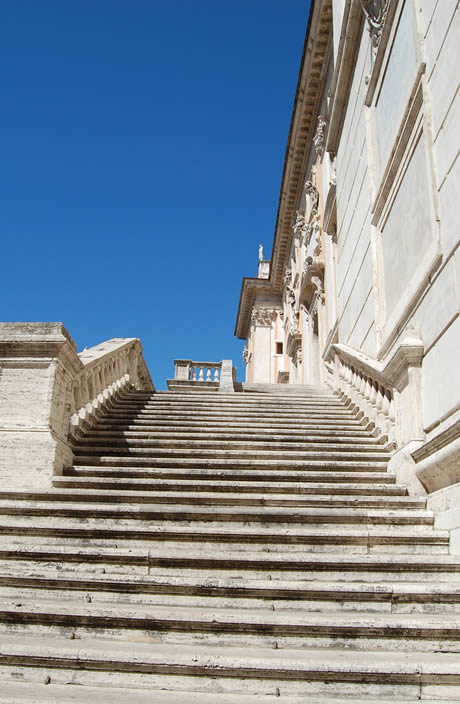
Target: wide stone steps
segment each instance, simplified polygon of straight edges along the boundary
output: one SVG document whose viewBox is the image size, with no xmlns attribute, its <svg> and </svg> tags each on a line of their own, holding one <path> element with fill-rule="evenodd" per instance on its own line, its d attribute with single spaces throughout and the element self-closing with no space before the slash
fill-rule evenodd
<svg viewBox="0 0 460 704">
<path fill-rule="evenodd" d="M 112 684 L 123 682 L 125 687 L 142 687 L 152 692 L 165 686 L 164 674 L 170 675 L 176 691 L 217 691 L 221 694 L 270 694 L 274 696 L 316 694 L 336 697 L 345 692 L 349 696 L 372 696 L 381 703 L 385 694 L 394 699 L 400 696 L 405 702 L 428 696 L 444 696 L 453 701 L 459 696 L 460 662 L 456 653 L 407 653 L 396 659 L 392 650 L 373 653 L 371 659 L 367 652 L 314 649 L 262 648 L 195 645 L 156 643 L 152 637 L 149 642 L 127 643 L 108 640 L 102 649 L 100 639 L 11 635 L 3 640 L 0 655 L 0 665 L 4 663 L 8 671 L 24 672 L 27 667 L 29 678 L 39 669 L 45 674 L 47 682 L 62 684 L 72 675 L 72 684 L 93 685 L 107 682 L 107 673 L 121 673 L 111 679 Z"/>
<path fill-rule="evenodd" d="M 176 439 L 182 442 L 190 440 L 202 440 L 217 435 L 220 440 L 224 441 L 228 440 L 240 442 L 278 442 L 283 444 L 298 443 L 304 444 L 317 443 L 351 443 L 355 445 L 377 447 L 383 443 L 363 432 L 354 430 L 341 432 L 316 430 L 308 434 L 295 429 L 290 429 L 274 433 L 266 430 L 237 428 L 230 432 L 225 428 L 220 427 L 208 428 L 199 427 L 189 430 L 179 426 L 181 432 L 179 438 L 177 431 L 154 426 L 149 429 L 139 428 L 135 426 L 129 426 L 130 429 L 115 426 L 111 428 L 104 425 L 101 429 L 89 431 L 85 440 L 102 439 L 118 440 L 127 439 L 131 440 L 136 439 L 143 440 L 148 439 L 157 440 L 165 440 Z"/>
<path fill-rule="evenodd" d="M 188 701 L 247 704 L 279 698 L 287 704 L 331 704 L 372 701 L 460 700 L 460 559 L 449 555 L 448 532 L 433 529 L 433 514 L 426 510 L 424 498 L 411 497 L 385 468 L 390 455 L 385 439 L 372 437 L 373 425 L 353 414 L 329 392 L 306 388 L 307 395 L 267 394 L 265 386 L 261 393 L 211 394 L 203 392 L 132 393 L 75 446 L 76 465 L 67 468 L 46 492 L 0 490 L 0 690 L 33 702 L 29 685 L 37 684 L 37 702 L 74 700 L 133 701 Z"/>
<path fill-rule="evenodd" d="M 342 508 L 355 507 L 359 508 L 408 509 L 425 509 L 425 502 L 421 499 L 405 496 L 350 496 L 337 492 L 326 494 L 323 488 L 323 493 L 313 494 L 306 492 L 295 496 L 273 493 L 264 494 L 262 486 L 257 492 L 246 492 L 236 486 L 231 493 L 212 491 L 196 491 L 192 492 L 174 489 L 144 493 L 136 489 L 130 491 L 113 489 L 104 491 L 79 487 L 78 489 L 62 488 L 57 491 L 38 492 L 16 491 L 0 492 L 0 509 L 13 501 L 35 505 L 39 502 L 51 502 L 55 505 L 61 502 L 86 502 L 102 504 L 106 503 L 125 504 L 129 503 L 157 505 L 162 504 L 220 506 L 252 506 Z"/>
<path fill-rule="evenodd" d="M 104 704 L 152 704 L 152 694 L 147 690 L 129 688 L 129 694 L 125 688 L 87 686 L 83 688 L 78 686 L 37 683 L 32 684 L 21 682 L 8 683 L 2 682 L 2 687 L 0 693 L 0 704 L 30 704 L 45 701 L 49 704 L 76 704 L 96 700 Z M 176 691 L 172 692 L 155 690 L 155 701 L 159 704 L 269 704 L 274 697 L 280 698 L 279 687 L 264 695 L 235 693 L 227 694 L 219 692 Z M 343 704 L 343 698 L 326 696 L 319 698 L 309 696 L 308 704 Z M 305 700 L 304 695 L 282 695 L 282 704 L 303 704 Z M 424 699 L 424 704 L 452 704 L 452 700 L 438 699 Z M 392 699 L 379 700 L 380 704 L 402 704 L 408 700 Z M 357 700 L 348 700 L 350 703 Z"/>
<path fill-rule="evenodd" d="M 266 453 L 266 440 L 242 440 L 233 438 L 225 439 L 220 436 L 214 439 L 172 438 L 153 438 L 147 432 L 146 436 L 133 438 L 125 435 L 120 437 L 97 433 L 93 433 L 79 443 L 80 451 L 95 450 L 105 452 L 112 447 L 115 451 L 121 448 L 131 452 L 136 449 L 161 450 L 168 449 L 181 450 L 210 449 L 218 451 L 228 449 L 234 454 L 235 450 L 242 450 L 260 453 Z M 344 440 L 340 443 L 324 440 L 316 442 L 312 441 L 294 442 L 293 440 L 287 441 L 270 440 L 270 454 L 275 455 L 280 453 L 288 457 L 312 453 L 312 448 L 322 450 L 329 453 L 365 451 L 373 456 L 385 453 L 385 458 L 388 462 L 389 457 L 382 446 L 375 443 L 356 443 L 352 440 Z"/>
<path fill-rule="evenodd" d="M 191 458 L 187 456 L 167 457 L 159 457 L 120 455 L 101 455 L 77 454 L 77 467 L 83 465 L 101 467 L 121 467 L 125 468 L 136 467 L 154 469 L 164 468 L 177 469 L 229 469 L 236 470 L 240 469 L 255 470 L 285 470 L 316 471 L 320 470 L 334 472 L 342 470 L 346 471 L 381 472 L 385 465 L 384 458 L 379 458 L 377 462 L 369 460 L 367 456 L 343 459 L 342 457 L 331 459 L 328 454 L 325 459 L 311 458 L 305 460 L 280 458 L 276 459 L 267 458 L 251 459 L 224 457 L 197 457 Z"/>
<path fill-rule="evenodd" d="M 12 598 L 19 602 L 22 596 L 50 600 L 55 596 L 61 600 L 91 602 L 102 601 L 114 603 L 135 604 L 160 604 L 190 606 L 197 605 L 208 608 L 253 608 L 258 605 L 274 610 L 341 611 L 352 612 L 357 611 L 391 613 L 409 613 L 422 612 L 440 614 L 460 612 L 460 583 L 389 583 L 376 584 L 364 581 L 346 583 L 319 581 L 309 582 L 263 579 L 233 579 L 222 576 L 213 580 L 184 576 L 165 579 L 129 574 L 121 575 L 78 573 L 56 570 L 36 565 L 31 576 L 26 565 L 22 568 L 18 567 L 13 577 L 5 572 L 0 572 L 0 598 Z"/>
<path fill-rule="evenodd" d="M 128 519 L 143 521 L 156 521 L 159 525 L 164 522 L 245 523 L 249 521 L 256 523 L 298 525 L 312 524 L 321 525 L 328 524 L 403 525 L 433 525 L 433 512 L 415 508 L 402 509 L 375 508 L 311 507 L 295 506 L 295 510 L 291 507 L 266 505 L 262 506 L 246 505 L 242 506 L 218 505 L 213 494 L 209 501 L 199 506 L 195 500 L 182 505 L 176 500 L 172 505 L 165 502 L 143 504 L 139 502 L 111 504 L 105 501 L 94 503 L 83 500 L 77 501 L 64 501 L 62 497 L 57 501 L 0 500 L 0 515 L 44 516 L 89 517 Z"/>
<path fill-rule="evenodd" d="M 116 467 L 101 467 L 97 465 L 84 466 L 80 465 L 75 465 L 64 470 L 63 481 L 70 477 L 85 480 L 89 478 L 118 478 L 125 479 L 162 480 L 166 479 L 200 481 L 204 480 L 243 481 L 253 483 L 275 480 L 279 483 L 289 482 L 293 483 L 300 482 L 304 484 L 317 483 L 328 486 L 342 483 L 371 483 L 395 485 L 396 480 L 395 476 L 384 472 L 378 467 L 369 471 L 363 470 L 359 467 L 354 467 L 346 471 L 332 471 L 334 467 L 328 467 L 326 471 L 316 471 L 312 469 L 288 471 L 280 469 L 262 471 L 257 468 L 238 469 L 188 468 L 184 469 L 153 467 L 144 468 Z M 53 481 L 59 482 L 60 477 L 54 477 Z"/>
<path fill-rule="evenodd" d="M 378 552 L 409 554 L 447 554 L 449 545 L 448 533 L 444 531 L 435 531 L 419 526 L 405 529 L 379 528 L 370 529 L 359 527 L 336 528 L 286 529 L 223 527 L 210 528 L 141 526 L 132 523 L 120 526 L 115 519 L 97 519 L 86 518 L 77 523 L 64 518 L 53 518 L 52 526 L 46 517 L 35 517 L 33 526 L 12 516 L 9 522 L 4 516 L 0 525 L 0 545 L 8 547 L 21 545 L 46 545 L 100 546 L 115 547 L 128 544 L 133 547 L 151 547 L 160 545 L 163 551 L 186 546 L 192 550 L 197 546 L 216 555 L 216 546 L 230 546 L 233 551 L 259 556 L 264 553 L 294 553 L 304 555 L 309 552 L 336 552 L 339 546 L 343 554 L 370 554 Z"/>
<path fill-rule="evenodd" d="M 268 574 L 272 580 L 285 579 L 291 580 L 337 579 L 343 582 L 357 580 L 391 582 L 397 581 L 444 582 L 460 582 L 460 561 L 448 555 L 389 554 L 385 553 L 347 554 L 343 552 L 281 553 L 257 551 L 249 554 L 223 546 L 215 548 L 208 555 L 195 546 L 173 547 L 166 544 L 156 549 L 124 546 L 109 547 L 73 545 L 32 544 L 26 541 L 17 543 L 11 541 L 0 544 L 0 571 L 7 570 L 9 574 L 20 565 L 26 563 L 31 571 L 41 564 L 49 566 L 65 565 L 65 570 L 73 569 L 91 571 L 96 569 L 105 573 L 123 574 L 130 573 L 169 576 L 186 571 L 195 576 L 214 580 L 223 574 L 235 578 L 267 579 Z"/>
<path fill-rule="evenodd" d="M 127 631 L 148 631 L 149 636 L 168 643 L 168 634 L 181 633 L 181 642 L 198 642 L 197 638 L 216 644 L 228 643 L 245 645 L 251 643 L 274 647 L 273 638 L 279 638 L 284 647 L 309 647 L 328 648 L 346 639 L 356 648 L 363 649 L 382 646 L 409 651 L 415 649 L 432 650 L 441 639 L 444 653 L 458 651 L 460 636 L 460 615 L 450 614 L 448 621 L 444 615 L 401 613 L 397 614 L 329 612 L 318 613 L 292 609 L 288 612 L 265 608 L 262 604 L 256 609 L 194 607 L 139 604 L 111 604 L 89 599 L 87 603 L 72 601 L 29 599 L 23 595 L 21 601 L 0 599 L 0 624 L 13 624 L 16 632 L 23 626 L 47 626 L 100 631 L 112 638 L 129 638 Z"/>
<path fill-rule="evenodd" d="M 53 486 L 60 489 L 69 488 L 100 490 L 112 490 L 164 492 L 215 492 L 221 494 L 232 493 L 295 494 L 323 495 L 333 491 L 340 495 L 355 496 L 407 496 L 406 488 L 401 485 L 385 483 L 361 483 L 349 481 L 340 483 L 336 482 L 327 486 L 322 482 L 309 481 L 253 481 L 243 480 L 239 481 L 209 480 L 202 478 L 169 480 L 160 478 L 143 479 L 138 478 L 79 476 L 53 476 Z"/>
</svg>

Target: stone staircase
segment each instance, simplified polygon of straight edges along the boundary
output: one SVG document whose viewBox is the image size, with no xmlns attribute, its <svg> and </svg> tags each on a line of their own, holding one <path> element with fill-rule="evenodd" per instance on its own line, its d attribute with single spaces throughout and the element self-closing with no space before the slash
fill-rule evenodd
<svg viewBox="0 0 460 704">
<path fill-rule="evenodd" d="M 386 470 L 388 451 L 328 390 L 320 387 L 283 388 L 256 386 L 249 393 L 163 392 L 130 392 L 75 448 L 76 462 L 46 493 L 0 490 L 0 702 L 150 702 L 252 704 L 278 699 L 285 704 L 349 702 L 460 702 L 460 560 L 449 555 L 447 533 L 433 529 L 433 518 L 422 499 L 409 497 Z"/>
</svg>

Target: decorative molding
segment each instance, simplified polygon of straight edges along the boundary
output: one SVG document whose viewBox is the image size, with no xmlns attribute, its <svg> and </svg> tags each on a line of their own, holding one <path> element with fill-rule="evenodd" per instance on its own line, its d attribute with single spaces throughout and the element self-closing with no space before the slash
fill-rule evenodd
<svg viewBox="0 0 460 704">
<path fill-rule="evenodd" d="M 252 356 L 252 353 L 250 353 L 247 344 L 244 348 L 242 355 L 244 363 L 247 364 L 248 364 Z"/>
<path fill-rule="evenodd" d="M 361 5 L 367 21 L 371 44 L 371 52 L 372 64 L 374 64 L 378 48 L 381 38 L 386 17 L 388 12 L 389 0 L 361 0 Z"/>
<path fill-rule="evenodd" d="M 251 315 L 251 327 L 253 328 L 257 326 L 262 327 L 269 327 L 276 318 L 278 314 L 278 310 L 271 308 L 254 308 Z"/>
</svg>

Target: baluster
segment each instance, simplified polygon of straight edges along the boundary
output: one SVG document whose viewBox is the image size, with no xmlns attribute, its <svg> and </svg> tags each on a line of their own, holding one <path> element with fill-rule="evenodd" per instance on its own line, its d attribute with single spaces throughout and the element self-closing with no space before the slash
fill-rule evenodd
<svg viewBox="0 0 460 704">
<path fill-rule="evenodd" d="M 191 372 L 192 376 L 191 375 L 192 381 L 197 381 L 197 368 L 196 366 L 192 366 L 191 368 Z"/>
<path fill-rule="evenodd" d="M 198 368 L 200 369 L 198 379 L 200 381 L 204 381 L 204 368 L 205 367 L 201 366 Z"/>
<path fill-rule="evenodd" d="M 212 372 L 211 367 L 208 367 L 207 369 L 206 376 L 206 380 L 207 382 L 211 382 L 211 374 Z"/>
<path fill-rule="evenodd" d="M 388 392 L 383 388 L 385 387 L 381 387 L 382 407 L 381 405 L 382 410 L 382 414 L 383 413 L 385 417 L 389 417 L 390 403 L 390 398 Z"/>
<path fill-rule="evenodd" d="M 395 407 L 393 395 L 388 390 L 389 398 L 389 407 L 388 416 L 392 423 L 394 423 L 395 419 Z"/>
</svg>

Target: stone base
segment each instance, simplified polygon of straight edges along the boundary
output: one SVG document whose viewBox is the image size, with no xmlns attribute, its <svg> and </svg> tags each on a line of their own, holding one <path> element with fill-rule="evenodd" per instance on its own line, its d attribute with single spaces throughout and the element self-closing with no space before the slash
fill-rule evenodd
<svg viewBox="0 0 460 704">
<path fill-rule="evenodd" d="M 74 460 L 70 446 L 60 440 L 54 438 L 48 429 L 20 430 L 0 430 L 0 443 L 2 450 L 0 454 L 0 475 L 2 479 L 2 487 L 9 490 L 18 489 L 50 489 L 53 474 L 62 474 L 62 467 L 71 465 Z"/>
</svg>

